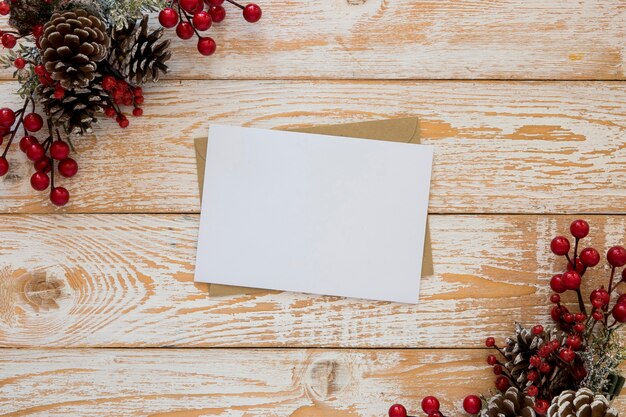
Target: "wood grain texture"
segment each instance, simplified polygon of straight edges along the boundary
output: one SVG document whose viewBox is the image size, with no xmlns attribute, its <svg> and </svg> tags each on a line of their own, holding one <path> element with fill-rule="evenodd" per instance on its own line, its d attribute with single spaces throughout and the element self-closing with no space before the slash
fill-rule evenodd
<svg viewBox="0 0 626 417">
<path fill-rule="evenodd" d="M 324 123 L 338 123 L 417 115 L 420 119 L 420 134 L 423 142 L 436 146 L 430 205 L 430 213 L 556 213 L 569 212 L 626 213 L 626 168 L 626 84 L 614 82 L 375 82 L 206 81 L 194 82 L 163 83 L 146 89 L 145 117 L 132 120 L 131 127 L 125 130 L 106 119 L 93 136 L 76 141 L 79 174 L 74 179 L 59 181 L 72 191 L 72 202 L 63 212 L 198 212 L 199 206 L 193 138 L 206 135 L 208 122 L 269 128 L 285 128 Z M 32 168 L 23 155 L 15 148 L 8 159 L 14 168 L 7 176 L 0 178 L 0 212 L 38 213 L 60 211 L 48 203 L 46 193 L 33 192 L 28 181 Z M 0 93 L 8 96 L 14 84 L 0 82 Z"/>
<path fill-rule="evenodd" d="M 208 298 L 206 284 L 193 284 L 198 215 L 130 215 L 2 216 L 0 223 L 0 265 L 6 266 L 0 274 L 0 346 L 9 347 L 344 347 L 418 347 L 423 348 L 480 347 L 488 334 L 503 338 L 511 332 L 515 319 L 529 325 L 547 320 L 550 277 L 565 265 L 549 253 L 549 242 L 554 235 L 565 232 L 571 220 L 570 216 L 430 216 L 435 275 L 422 280 L 419 306 L 279 292 L 221 298 Z M 592 242 L 602 253 L 611 245 L 625 243 L 626 217 L 592 216 Z M 605 269 L 592 272 L 587 288 L 609 280 Z"/>
<path fill-rule="evenodd" d="M 331 417 L 382 417 L 390 405 L 401 400 L 414 415 L 420 412 L 419 403 L 424 396 L 435 394 L 441 401 L 443 410 L 449 415 L 465 415 L 461 403 L 466 394 L 488 393 L 494 378 L 484 361 L 487 350 L 278 350 L 203 349 L 81 350 L 4 350 L 0 360 L 0 417 L 88 415 L 92 417 L 120 415 L 127 416 L 189 417 L 212 416 L 247 417 Z M 626 399 L 622 395 L 613 405 L 621 410 L 626 406 Z"/>
<path fill-rule="evenodd" d="M 217 54 L 209 58 L 201 57 L 196 50 L 196 42 L 176 40 L 173 29 L 166 33 L 173 39 L 170 77 L 176 79 L 291 78 L 308 78 L 354 79 L 359 78 L 390 79 L 624 79 L 626 68 L 626 6 L 622 0 L 585 1 L 571 0 L 478 0 L 469 2 L 452 0 L 430 1 L 400 0 L 299 0 L 287 2 L 262 1 L 263 19 L 252 26 L 241 19 L 238 8 L 226 5 L 228 19 L 206 32 L 218 42 Z"/>
</svg>

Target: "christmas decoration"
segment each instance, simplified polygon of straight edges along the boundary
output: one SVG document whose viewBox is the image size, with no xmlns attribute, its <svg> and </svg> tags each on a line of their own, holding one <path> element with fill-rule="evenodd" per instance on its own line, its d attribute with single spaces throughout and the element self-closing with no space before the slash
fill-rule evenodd
<svg viewBox="0 0 626 417">
<path fill-rule="evenodd" d="M 0 58 L 0 63 L 6 68 L 15 68 L 14 76 L 20 84 L 18 92 L 24 101 L 20 110 L 0 106 L 0 178 L 11 169 L 7 155 L 12 144 L 19 143 L 19 148 L 33 164 L 34 171 L 30 180 L 32 188 L 38 191 L 50 190 L 49 201 L 58 206 L 66 205 L 70 198 L 69 190 L 58 185 L 59 177 L 70 178 L 78 173 L 78 164 L 71 156 L 74 149 L 72 140 L 92 131 L 94 123 L 103 116 L 115 119 L 122 129 L 129 125 L 128 112 L 137 118 L 143 114 L 143 84 L 158 81 L 168 70 L 167 63 L 171 56 L 169 40 L 162 40 L 163 28 L 175 28 L 180 39 L 198 38 L 197 49 L 201 55 L 212 55 L 218 48 L 214 39 L 201 33 L 210 29 L 212 24 L 222 22 L 227 14 L 221 0 L 169 0 L 0 0 L 0 15 L 9 15 L 9 29 L 0 29 L 0 42 L 6 51 Z M 242 5 L 232 0 L 226 1 L 242 10 L 243 19 L 252 23 L 257 22 L 263 13 L 257 4 Z M 161 28 L 149 29 L 149 12 L 158 12 Z"/>
<path fill-rule="evenodd" d="M 567 261 L 565 271 L 550 278 L 550 287 L 554 292 L 550 297 L 552 323 L 547 325 L 537 324 L 528 328 L 516 323 L 515 334 L 500 347 L 494 337 L 487 337 L 484 344 L 496 352 L 487 356 L 487 362 L 495 375 L 495 393 L 489 397 L 467 396 L 461 405 L 467 414 L 483 417 L 619 417 L 618 409 L 611 407 L 611 401 L 620 393 L 625 381 L 617 368 L 626 358 L 626 351 L 618 331 L 626 321 L 626 293 L 620 294 L 616 291 L 626 280 L 626 269 L 618 270 L 626 265 L 626 249 L 621 246 L 613 246 L 605 253 L 610 272 L 607 284 L 594 289 L 586 298 L 581 288 L 587 272 L 601 262 L 600 252 L 589 246 L 579 251 L 582 241 L 589 233 L 589 224 L 583 220 L 576 220 L 569 225 L 574 244 L 565 236 L 557 236 L 550 243 L 551 252 Z M 436 398 L 429 395 L 422 400 L 422 411 L 429 417 L 445 417 Z M 406 407 L 396 404 L 389 409 L 389 417 L 407 417 Z"/>
</svg>

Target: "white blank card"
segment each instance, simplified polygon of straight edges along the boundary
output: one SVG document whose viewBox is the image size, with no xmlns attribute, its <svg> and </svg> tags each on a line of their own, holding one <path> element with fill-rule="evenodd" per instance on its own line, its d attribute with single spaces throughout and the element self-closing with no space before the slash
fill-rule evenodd
<svg viewBox="0 0 626 417">
<path fill-rule="evenodd" d="M 279 131 L 211 125 L 209 130 L 195 280 L 201 282 L 410 303 L 416 303 L 418 299 L 433 154 L 432 146 Z"/>
</svg>

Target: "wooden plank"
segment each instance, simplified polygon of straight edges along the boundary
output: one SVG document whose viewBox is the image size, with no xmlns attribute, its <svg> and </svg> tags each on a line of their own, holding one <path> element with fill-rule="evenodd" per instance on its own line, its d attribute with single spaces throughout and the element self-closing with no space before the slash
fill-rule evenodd
<svg viewBox="0 0 626 417">
<path fill-rule="evenodd" d="M 423 142 L 437 146 L 430 204 L 430 213 L 449 213 L 626 212 L 626 141 L 626 84 L 611 82 L 526 83 L 522 82 L 373 82 L 206 81 L 196 82 L 165 83 L 146 90 L 145 118 L 132 119 L 130 128 L 123 130 L 109 120 L 105 120 L 94 135 L 75 141 L 80 169 L 76 178 L 62 181 L 72 192 L 72 203 L 62 210 L 69 212 L 198 212 L 199 205 L 193 137 L 206 135 L 208 122 L 269 128 L 285 128 L 315 124 L 349 122 L 415 115 L 420 118 L 419 128 Z M 16 148 L 9 155 L 13 170 L 0 180 L 0 212 L 37 213 L 55 211 L 44 194 L 30 190 L 31 166 Z M 13 84 L 0 82 L 0 94 L 8 96 Z"/>
<path fill-rule="evenodd" d="M 566 233 L 571 216 L 430 216 L 435 276 L 423 278 L 419 306 L 279 292 L 209 299 L 206 284 L 193 284 L 198 215 L 58 215 L 30 216 L 14 215 L 0 217 L 0 267 L 0 346 L 7 347 L 293 347 L 481 347 L 487 334 L 503 338 L 511 332 L 515 320 L 531 325 L 548 320 L 549 278 L 564 267 L 564 263 L 549 253 L 549 242 L 556 233 Z M 592 241 L 602 253 L 611 245 L 625 244 L 626 217 L 592 216 Z M 609 274 L 604 270 L 593 271 L 585 286 L 607 284 Z M 569 302 L 575 299 L 568 294 L 564 298 Z"/>
<path fill-rule="evenodd" d="M 107 349 L 31 350 L 0 350 L 0 403 L 2 416 L 64 416 L 71 415 L 108 416 L 114 415 L 174 417 L 225 416 L 358 417 L 383 417 L 392 403 L 403 402 L 414 416 L 420 413 L 419 403 L 425 395 L 437 395 L 446 414 L 464 416 L 462 400 L 466 395 L 480 393 L 488 395 L 494 377 L 485 363 L 488 350 L 312 350 L 170 349 L 152 349 L 130 350 Z M 622 395 L 613 403 L 619 410 L 626 406 L 626 399 Z"/>
<path fill-rule="evenodd" d="M 622 0 L 605 0 L 600 2 L 517 0 L 459 2 L 454 0 L 428 1 L 402 0 L 393 1 L 351 0 L 330 2 L 322 0 L 301 0 L 288 2 L 260 2 L 264 11 L 262 20 L 254 25 L 247 24 L 240 16 L 236 8 L 226 4 L 228 18 L 221 24 L 214 26 L 207 34 L 215 38 L 219 48 L 214 56 L 206 58 L 197 54 L 195 41 L 173 40 L 172 78 L 205 79 L 261 78 L 410 79 L 625 79 L 626 6 Z M 169 30 L 168 36 L 175 39 L 174 30 Z"/>
</svg>

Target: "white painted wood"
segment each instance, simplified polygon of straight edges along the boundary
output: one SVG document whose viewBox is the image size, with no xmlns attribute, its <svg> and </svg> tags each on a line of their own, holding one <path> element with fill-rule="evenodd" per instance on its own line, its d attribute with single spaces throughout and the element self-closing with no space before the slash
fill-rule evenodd
<svg viewBox="0 0 626 417">
<path fill-rule="evenodd" d="M 478 0 L 470 2 L 450 0 L 428 1 L 404 0 L 299 0 L 288 2 L 266 0 L 257 2 L 263 7 L 263 17 L 257 24 L 249 24 L 242 19 L 238 9 L 226 3 L 227 19 L 205 33 L 217 41 L 217 51 L 212 57 L 203 57 L 197 53 L 195 37 L 186 42 L 175 37 L 173 28 L 167 32 L 172 41 L 171 78 L 204 79 L 262 78 L 407 79 L 625 79 L 626 9 L 622 0 L 550 0 Z"/>
<path fill-rule="evenodd" d="M 529 325 L 548 320 L 549 278 L 565 266 L 549 252 L 549 242 L 557 233 L 566 233 L 572 216 L 430 216 L 435 275 L 422 280 L 420 302 L 418 306 L 277 292 L 235 297 L 208 298 L 206 284 L 193 284 L 193 277 L 198 221 L 198 215 L 62 215 L 28 216 L 0 216 L 0 264 L 6 267 L 0 275 L 0 347 L 158 347 L 162 346 L 193 347 L 392 347 L 419 348 L 481 347 L 487 334 L 505 338 L 512 330 L 515 319 Z M 603 253 L 609 246 L 625 243 L 626 217 L 591 216 L 591 243 Z M 588 290 L 609 280 L 606 270 L 593 271 L 585 285 Z M 564 300 L 574 302 L 574 294 L 566 294 Z"/>
<path fill-rule="evenodd" d="M 626 156 L 624 136 L 626 129 L 626 86 L 622 83 L 569 82 L 565 83 L 452 82 L 203 81 L 166 83 L 146 89 L 145 117 L 131 120 L 131 125 L 126 131 L 106 119 L 93 136 L 75 141 L 80 172 L 74 179 L 59 181 L 73 193 L 71 203 L 65 209 L 56 209 L 48 203 L 46 193 L 37 193 L 30 188 L 31 165 L 16 147 L 8 159 L 15 168 L 0 180 L 0 212 L 198 212 L 199 206 L 193 138 L 206 135 L 208 122 L 269 128 L 287 128 L 315 124 L 351 122 L 414 115 L 420 118 L 419 128 L 422 142 L 436 146 L 430 205 L 430 213 L 554 213 L 573 212 L 624 213 L 626 206 L 626 172 L 623 167 Z M 14 84 L 0 83 L 0 95 L 8 96 Z"/>
</svg>

